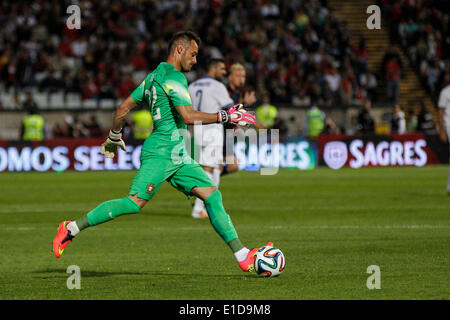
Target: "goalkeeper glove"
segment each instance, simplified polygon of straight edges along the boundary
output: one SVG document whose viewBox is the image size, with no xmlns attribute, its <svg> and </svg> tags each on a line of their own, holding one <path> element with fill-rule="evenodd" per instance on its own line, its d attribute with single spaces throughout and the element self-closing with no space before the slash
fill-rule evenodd
<svg viewBox="0 0 450 320">
<path fill-rule="evenodd" d="M 106 140 L 102 145 L 101 152 L 105 157 L 109 158 L 113 158 L 116 153 L 117 155 L 118 149 L 118 147 L 125 151 L 125 144 L 121 137 L 122 137 L 122 129 L 118 132 L 114 131 L 115 130 L 110 130 L 109 135 Z"/>
<path fill-rule="evenodd" d="M 256 121 L 256 117 L 244 109 L 242 104 L 237 104 L 226 110 L 222 110 L 218 112 L 218 121 L 216 122 L 223 123 L 229 123 L 238 124 L 244 126 L 250 124 L 254 124 Z"/>
</svg>

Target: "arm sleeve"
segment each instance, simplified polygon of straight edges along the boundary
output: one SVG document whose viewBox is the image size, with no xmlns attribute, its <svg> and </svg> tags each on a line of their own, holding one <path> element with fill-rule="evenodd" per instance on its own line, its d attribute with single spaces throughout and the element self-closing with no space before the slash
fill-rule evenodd
<svg viewBox="0 0 450 320">
<path fill-rule="evenodd" d="M 217 86 L 216 91 L 216 99 L 217 99 L 220 106 L 224 109 L 234 105 L 234 102 L 229 95 L 229 94 L 225 86 L 223 85 L 219 85 L 221 86 Z"/>
<path fill-rule="evenodd" d="M 173 106 L 175 107 L 179 106 L 192 105 L 190 94 L 189 96 L 187 81 L 185 77 L 182 73 L 177 73 L 165 82 L 164 87 L 165 92 L 171 101 Z"/>
<path fill-rule="evenodd" d="M 139 105 L 142 103 L 144 95 L 145 79 L 130 95 L 131 98 Z"/>
</svg>

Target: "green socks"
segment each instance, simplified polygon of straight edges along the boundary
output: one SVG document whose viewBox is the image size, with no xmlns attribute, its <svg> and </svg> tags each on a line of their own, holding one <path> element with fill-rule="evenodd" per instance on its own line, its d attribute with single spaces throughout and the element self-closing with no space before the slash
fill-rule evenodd
<svg viewBox="0 0 450 320">
<path fill-rule="evenodd" d="M 104 202 L 91 211 L 86 215 L 75 221 L 80 231 L 90 226 L 94 226 L 111 220 L 119 216 L 126 214 L 130 214 L 137 213 L 141 210 L 140 206 L 127 196 L 126 197 L 118 199 L 108 201 Z"/>
<path fill-rule="evenodd" d="M 224 209 L 222 201 L 222 196 L 219 190 L 217 189 L 204 201 L 209 217 L 210 221 L 214 229 L 219 235 L 229 246 L 234 253 L 244 248 L 238 237 L 235 229 L 229 216 Z M 86 215 L 75 221 L 75 223 L 79 230 L 78 232 L 90 226 L 94 226 L 111 220 L 122 215 L 138 213 L 141 209 L 139 205 L 127 196 L 123 198 L 107 201 L 102 203 Z"/>
<path fill-rule="evenodd" d="M 233 252 L 237 252 L 244 247 L 239 240 L 235 229 L 229 216 L 226 212 L 223 206 L 222 197 L 220 192 L 217 188 L 204 202 L 206 208 L 212 225 L 214 229 L 227 244 L 229 245 Z"/>
</svg>

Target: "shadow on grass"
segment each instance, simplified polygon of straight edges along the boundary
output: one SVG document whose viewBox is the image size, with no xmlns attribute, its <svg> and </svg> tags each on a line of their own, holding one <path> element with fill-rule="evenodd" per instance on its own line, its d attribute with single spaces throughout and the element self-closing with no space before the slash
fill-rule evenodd
<svg viewBox="0 0 450 320">
<path fill-rule="evenodd" d="M 128 271 L 101 271 L 85 270 L 81 269 L 81 277 L 108 277 L 124 275 L 129 276 L 151 276 L 190 277 L 215 278 L 228 279 L 226 278 L 235 279 L 250 279 L 258 276 L 255 274 L 244 275 L 228 274 L 221 274 L 221 275 L 193 273 L 173 273 L 161 271 L 142 272 Z M 66 269 L 58 269 L 56 268 L 54 269 L 36 270 L 29 273 L 43 275 L 39 278 L 47 278 L 62 277 L 67 278 L 70 274 L 66 273 Z"/>
</svg>

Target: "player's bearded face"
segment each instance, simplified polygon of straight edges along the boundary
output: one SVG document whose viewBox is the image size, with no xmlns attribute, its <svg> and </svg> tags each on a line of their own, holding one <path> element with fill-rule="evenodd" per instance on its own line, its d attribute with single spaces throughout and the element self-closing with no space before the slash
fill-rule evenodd
<svg viewBox="0 0 450 320">
<path fill-rule="evenodd" d="M 214 77 L 218 80 L 222 80 L 225 76 L 227 72 L 226 69 L 226 68 L 224 63 L 219 63 L 217 68 L 216 71 L 216 77 Z"/>
<path fill-rule="evenodd" d="M 187 72 L 191 70 L 193 66 L 197 63 L 198 47 L 197 43 L 193 40 L 192 40 L 190 44 L 184 51 L 181 56 L 181 64 L 182 70 L 183 72 Z"/>
</svg>

